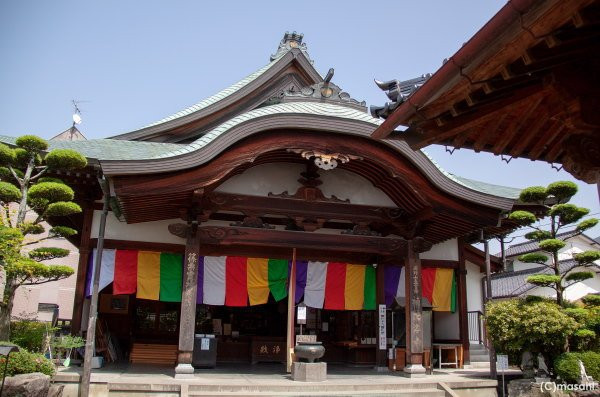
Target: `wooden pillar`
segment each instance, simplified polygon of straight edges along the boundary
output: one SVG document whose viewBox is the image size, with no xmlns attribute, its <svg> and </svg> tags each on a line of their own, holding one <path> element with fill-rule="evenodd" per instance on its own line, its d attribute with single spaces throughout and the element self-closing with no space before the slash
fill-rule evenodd
<svg viewBox="0 0 600 397">
<path fill-rule="evenodd" d="M 286 346 L 287 356 L 286 369 L 288 373 L 292 372 L 292 357 L 295 345 L 295 310 L 296 270 L 296 249 L 293 247 L 292 256 L 292 260 L 288 285 L 288 305 L 286 339 Z"/>
<path fill-rule="evenodd" d="M 459 338 L 463 347 L 463 362 L 467 364 L 470 363 L 470 346 L 468 328 L 467 300 L 466 281 L 466 265 L 464 251 L 465 244 L 463 240 L 459 238 L 458 243 L 458 251 L 459 257 L 458 257 L 457 280 L 457 292 L 459 323 Z"/>
<path fill-rule="evenodd" d="M 192 363 L 192 359 L 194 347 L 195 324 L 197 289 L 198 268 L 199 250 L 199 233 L 197 233 L 197 223 L 188 224 L 186 232 L 186 246 L 184 260 L 182 301 L 181 306 L 177 363 L 175 370 L 175 378 L 193 378 L 194 370 Z"/>
<path fill-rule="evenodd" d="M 384 278 L 385 272 L 385 264 L 378 264 L 376 270 L 376 313 L 377 317 L 376 326 L 376 366 L 377 370 L 382 371 L 388 371 L 387 360 L 387 349 L 380 349 L 379 317 L 379 308 L 381 304 L 385 305 L 385 282 Z"/>
<path fill-rule="evenodd" d="M 78 266 L 76 280 L 76 286 L 74 296 L 71 324 L 71 333 L 74 335 L 81 335 L 82 331 L 81 326 L 82 320 L 83 306 L 85 299 L 85 288 L 87 272 L 87 267 L 92 248 L 90 245 L 92 220 L 94 212 L 93 203 L 85 203 L 83 206 L 83 223 L 80 237 Z"/>
<path fill-rule="evenodd" d="M 414 244 L 414 240 L 407 240 L 408 247 L 407 258 L 405 262 L 406 304 L 405 310 L 406 316 L 407 337 L 406 346 L 406 365 L 404 369 L 405 376 L 412 377 L 421 377 L 425 376 L 425 369 L 422 362 L 423 350 L 423 323 L 421 297 L 422 297 L 421 272 L 421 262 L 418 254 L 415 250 Z"/>
</svg>

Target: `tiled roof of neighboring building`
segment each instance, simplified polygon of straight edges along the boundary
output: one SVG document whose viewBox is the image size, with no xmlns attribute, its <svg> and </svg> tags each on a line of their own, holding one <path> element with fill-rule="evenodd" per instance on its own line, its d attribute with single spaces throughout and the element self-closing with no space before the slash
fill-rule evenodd
<svg viewBox="0 0 600 397">
<path fill-rule="evenodd" d="M 521 295 L 535 287 L 534 285 L 529 283 L 526 281 L 529 276 L 536 274 L 548 274 L 553 273 L 551 269 L 544 266 L 513 272 L 502 272 L 491 275 L 492 293 L 493 298 L 500 298 L 513 297 Z M 562 275 L 576 266 L 576 262 L 572 259 L 561 261 L 559 268 Z"/>
<path fill-rule="evenodd" d="M 527 241 L 525 242 L 509 246 L 505 251 L 505 255 L 507 258 L 532 252 L 539 250 L 539 243 L 535 241 Z M 568 238 L 580 233 L 574 230 L 560 233 L 556 236 L 559 238 Z M 498 252 L 495 256 L 501 256 L 502 252 Z"/>
</svg>

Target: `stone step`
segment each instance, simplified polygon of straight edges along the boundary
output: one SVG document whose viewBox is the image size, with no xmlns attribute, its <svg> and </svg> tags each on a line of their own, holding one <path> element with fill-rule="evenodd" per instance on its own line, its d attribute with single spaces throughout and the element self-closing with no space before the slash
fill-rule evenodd
<svg viewBox="0 0 600 397">
<path fill-rule="evenodd" d="M 476 354 L 478 355 L 470 355 L 470 361 L 473 362 L 489 362 L 490 358 L 488 354 L 480 354 L 482 355 Z"/>
<path fill-rule="evenodd" d="M 371 392 L 375 391 L 379 392 L 398 391 L 398 384 L 390 383 L 386 384 L 350 383 L 350 384 L 311 382 L 295 382 L 292 384 L 275 384 L 271 383 L 255 384 L 231 384 L 227 385 L 221 384 L 198 384 L 190 383 L 188 386 L 189 393 L 201 392 L 206 393 L 214 392 L 221 393 L 244 393 L 248 394 L 263 392 L 277 393 L 282 392 L 305 393 L 342 393 Z M 437 382 L 416 382 L 409 385 L 411 390 L 424 389 L 437 389 Z"/>
<path fill-rule="evenodd" d="M 424 389 L 381 390 L 339 391 L 280 391 L 276 392 L 270 391 L 256 391 L 250 392 L 246 391 L 234 392 L 227 391 L 223 392 L 207 391 L 188 391 L 188 397 L 206 397 L 210 396 L 219 397 L 230 396 L 228 397 L 257 396 L 287 396 L 285 397 L 297 396 L 301 397 L 308 396 L 333 396 L 338 397 L 363 396 L 367 397 L 402 396 L 435 397 L 443 397 L 446 395 L 445 391 L 432 388 Z"/>
<path fill-rule="evenodd" d="M 476 362 L 470 361 L 472 362 L 468 365 L 465 365 L 464 368 L 467 369 L 481 369 L 485 368 L 489 369 L 490 368 L 490 364 L 489 361 L 485 362 L 481 361 L 482 362 Z"/>
</svg>

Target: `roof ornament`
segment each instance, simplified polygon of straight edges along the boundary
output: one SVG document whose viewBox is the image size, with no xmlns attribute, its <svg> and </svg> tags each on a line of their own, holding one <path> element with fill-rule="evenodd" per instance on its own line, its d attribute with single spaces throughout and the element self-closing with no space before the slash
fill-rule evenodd
<svg viewBox="0 0 600 397">
<path fill-rule="evenodd" d="M 330 67 L 323 81 L 313 85 L 303 87 L 298 91 L 291 89 L 285 92 L 281 102 L 305 101 L 316 102 L 332 102 L 336 104 L 347 105 L 361 111 L 366 111 L 366 102 L 364 101 L 359 102 L 355 99 L 351 98 L 350 94 L 344 91 L 338 86 L 331 82 L 334 75 L 334 69 Z"/>
<path fill-rule="evenodd" d="M 270 61 L 274 61 L 280 58 L 288 52 L 294 49 L 298 49 L 302 51 L 305 56 L 306 56 L 312 65 L 313 62 L 309 56 L 307 52 L 307 44 L 302 42 L 303 38 L 303 34 L 293 31 L 292 33 L 288 32 L 285 33 L 281 41 L 275 54 L 271 54 Z"/>
<path fill-rule="evenodd" d="M 371 106 L 370 111 L 373 117 L 378 118 L 386 118 L 399 106 L 404 102 L 426 82 L 431 77 L 431 73 L 429 73 L 413 79 L 402 81 L 396 79 L 387 81 L 374 80 L 376 85 L 382 90 L 386 92 L 387 97 L 391 100 L 391 102 L 387 102 L 382 106 Z"/>
<path fill-rule="evenodd" d="M 315 150 L 295 149 L 288 149 L 288 152 L 293 152 L 299 154 L 304 158 L 308 160 L 314 158 L 314 164 L 319 168 L 325 170 L 329 170 L 333 169 L 337 167 L 339 163 L 346 163 L 352 160 L 362 160 L 362 157 L 348 154 L 336 153 L 326 153 L 319 151 Z"/>
</svg>

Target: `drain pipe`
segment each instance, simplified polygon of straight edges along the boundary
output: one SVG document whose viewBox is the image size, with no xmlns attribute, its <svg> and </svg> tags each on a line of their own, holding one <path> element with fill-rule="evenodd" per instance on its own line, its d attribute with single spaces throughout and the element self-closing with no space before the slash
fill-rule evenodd
<svg viewBox="0 0 600 397">
<path fill-rule="evenodd" d="M 89 394 L 89 388 L 90 384 L 92 359 L 95 352 L 95 336 L 98 305 L 98 301 L 100 270 L 103 251 L 106 220 L 108 212 L 110 194 L 107 180 L 101 175 L 98 180 L 103 192 L 103 208 L 100 223 L 97 244 L 97 251 L 94 266 L 94 272 L 92 282 L 92 292 L 89 316 L 87 332 L 86 336 L 85 353 L 83 365 L 83 372 L 81 377 L 79 393 L 79 397 L 87 397 Z"/>
<path fill-rule="evenodd" d="M 491 263 L 489 249 L 489 244 L 488 240 L 484 238 L 484 233 L 482 229 L 481 234 L 481 239 L 484 245 L 485 258 L 486 278 L 486 289 L 485 300 L 486 306 L 492 299 L 491 276 Z M 493 379 L 497 379 L 496 356 L 495 351 L 493 345 L 490 340 L 488 333 L 486 331 L 486 335 L 488 340 L 488 345 L 490 360 L 490 377 Z M 486 311 L 484 305 L 484 312 Z"/>
</svg>

